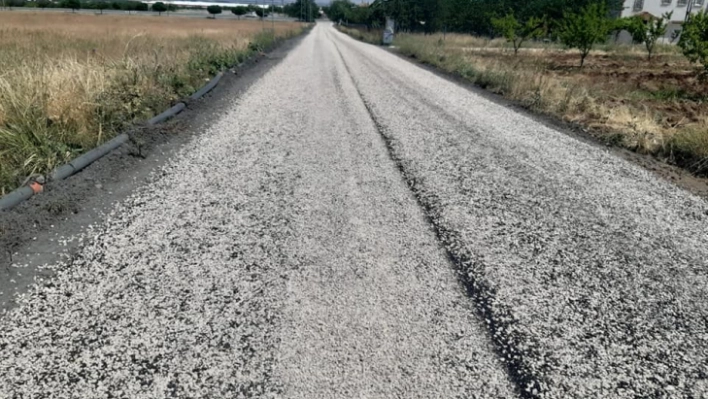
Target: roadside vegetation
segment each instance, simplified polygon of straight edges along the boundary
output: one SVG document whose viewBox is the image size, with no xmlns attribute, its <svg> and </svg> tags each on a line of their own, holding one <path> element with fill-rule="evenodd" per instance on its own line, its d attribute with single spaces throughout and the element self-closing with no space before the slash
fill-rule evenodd
<svg viewBox="0 0 708 399">
<path fill-rule="evenodd" d="M 444 13 L 415 24 L 406 22 L 399 24 L 393 48 L 404 55 L 462 77 L 482 87 L 519 103 L 530 109 L 579 125 L 609 144 L 623 146 L 641 153 L 651 154 L 701 175 L 708 175 L 708 13 L 697 13 L 685 24 L 681 35 L 666 30 L 672 14 L 650 17 L 614 18 L 613 2 L 573 1 L 555 1 L 566 8 L 549 10 L 543 6 L 554 1 L 531 0 L 539 7 L 534 9 L 524 6 L 500 8 L 495 3 L 483 0 L 473 4 L 487 4 L 489 8 L 476 11 L 489 19 L 469 35 L 469 28 Z M 346 0 L 336 0 L 326 11 L 333 20 L 354 22 L 338 28 L 356 39 L 380 45 L 383 23 L 377 14 L 384 3 L 351 8 Z M 633 44 L 618 44 L 613 40 L 622 30 L 631 36 Z M 450 33 L 450 28 L 455 26 L 466 33 Z M 430 23 L 443 32 L 428 32 Z M 678 38 L 675 44 L 666 44 Z"/>
<path fill-rule="evenodd" d="M 253 21 L 216 20 L 181 18 L 178 24 L 167 18 L 133 18 L 125 16 L 97 16 L 74 14 L 37 14 L 0 12 L 0 195 L 20 185 L 28 175 L 46 172 L 109 139 L 126 126 L 150 118 L 196 90 L 219 71 L 239 63 L 272 44 L 277 39 L 295 35 L 302 29 L 299 23 L 279 23 L 275 25 L 275 33 L 262 31 L 262 23 Z"/>
<path fill-rule="evenodd" d="M 104 10 L 117 11 L 123 11 L 129 14 L 134 11 L 139 12 L 153 11 L 160 16 L 165 12 L 176 12 L 181 9 L 204 10 L 204 7 L 200 6 L 177 5 L 172 3 L 166 3 L 160 1 L 150 4 L 141 1 L 129 0 L 0 0 L 0 10 L 6 10 L 10 11 L 19 8 L 27 8 L 40 10 L 56 8 L 63 9 L 69 9 L 75 12 L 79 10 L 96 10 L 98 14 L 103 14 Z M 281 7 L 273 5 L 265 5 L 262 7 L 256 4 L 251 4 L 247 6 L 240 6 L 228 7 L 226 2 L 224 6 L 211 6 L 218 7 L 223 11 L 231 11 L 238 16 L 244 15 L 250 12 L 257 13 L 259 17 L 267 16 L 271 13 L 285 13 L 289 15 L 295 11 L 292 5 Z M 207 10 L 208 15 L 214 15 L 218 13 L 209 13 L 208 7 Z M 294 17 L 297 15 L 290 15 Z"/>
</svg>

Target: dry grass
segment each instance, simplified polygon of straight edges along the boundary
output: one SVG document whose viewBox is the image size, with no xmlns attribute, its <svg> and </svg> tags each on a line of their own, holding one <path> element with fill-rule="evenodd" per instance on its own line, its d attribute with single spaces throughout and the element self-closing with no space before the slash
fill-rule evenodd
<svg viewBox="0 0 708 399">
<path fill-rule="evenodd" d="M 278 23 L 275 34 L 263 33 L 261 22 L 183 18 L 0 12 L 0 194 L 14 188 L 28 175 L 45 172 L 108 139 L 128 124 L 145 119 L 163 110 L 179 99 L 191 93 L 219 70 L 242 61 L 279 37 L 291 36 L 300 31 L 301 25 L 294 23 Z"/>
<path fill-rule="evenodd" d="M 687 62 L 675 46 L 664 45 L 659 48 L 655 59 L 649 62 L 642 47 L 627 45 L 606 45 L 593 52 L 582 69 L 578 68 L 579 56 L 573 51 L 565 50 L 556 44 L 539 42 L 531 43 L 516 56 L 504 41 L 460 35 L 424 35 L 398 34 L 394 43 L 401 53 L 461 76 L 487 89 L 519 102 L 531 109 L 592 128 L 592 132 L 611 144 L 621 145 L 643 153 L 655 154 L 700 174 L 708 174 L 708 83 L 699 80 L 696 67 Z"/>
<path fill-rule="evenodd" d="M 378 45 L 382 43 L 382 30 L 374 29 L 369 30 L 346 26 L 347 25 L 343 25 L 336 27 L 341 31 L 357 39 L 367 43 L 374 44 Z"/>
</svg>

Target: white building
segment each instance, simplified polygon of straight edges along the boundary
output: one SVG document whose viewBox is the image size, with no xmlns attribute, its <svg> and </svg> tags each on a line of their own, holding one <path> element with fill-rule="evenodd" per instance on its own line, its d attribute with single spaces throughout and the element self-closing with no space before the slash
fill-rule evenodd
<svg viewBox="0 0 708 399">
<path fill-rule="evenodd" d="M 684 21 L 689 10 L 693 13 L 701 11 L 706 9 L 706 0 L 625 0 L 621 16 L 623 17 L 647 13 L 657 17 L 667 12 L 673 11 L 672 21 Z"/>
<path fill-rule="evenodd" d="M 621 17 L 627 17 L 635 15 L 640 15 L 658 17 L 668 12 L 673 12 L 667 31 L 667 35 L 662 41 L 666 42 L 671 41 L 671 34 L 675 31 L 680 31 L 682 23 L 685 21 L 687 13 L 695 13 L 706 10 L 707 0 L 624 0 L 623 8 L 621 12 Z M 624 42 L 631 41 L 631 37 L 625 34 L 619 40 Z"/>
</svg>

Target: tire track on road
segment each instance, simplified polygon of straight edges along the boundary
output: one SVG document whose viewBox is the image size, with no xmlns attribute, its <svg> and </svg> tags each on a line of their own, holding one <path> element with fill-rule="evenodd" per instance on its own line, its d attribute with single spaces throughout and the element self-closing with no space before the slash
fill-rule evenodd
<svg viewBox="0 0 708 399">
<path fill-rule="evenodd" d="M 514 320 L 508 308 L 492 307 L 496 294 L 495 289 L 482 279 L 466 272 L 470 268 L 471 260 L 465 258 L 454 251 L 454 243 L 460 240 L 459 234 L 448 229 L 437 221 L 439 217 L 429 196 L 422 196 L 416 182 L 416 178 L 409 173 L 405 165 L 405 161 L 400 157 L 392 143 L 394 139 L 387 133 L 385 128 L 376 116 L 369 102 L 360 89 L 343 56 L 336 41 L 329 35 L 330 40 L 332 40 L 359 96 L 379 134 L 391 161 L 396 167 L 418 205 L 439 242 L 440 247 L 444 249 L 451 267 L 455 272 L 470 299 L 474 301 L 480 318 L 484 321 L 491 340 L 494 344 L 497 355 L 503 360 L 510 379 L 515 385 L 517 394 L 526 399 L 539 399 L 538 390 L 541 386 L 541 378 L 530 371 L 524 360 L 525 356 L 519 349 L 520 337 L 506 333 Z"/>
</svg>

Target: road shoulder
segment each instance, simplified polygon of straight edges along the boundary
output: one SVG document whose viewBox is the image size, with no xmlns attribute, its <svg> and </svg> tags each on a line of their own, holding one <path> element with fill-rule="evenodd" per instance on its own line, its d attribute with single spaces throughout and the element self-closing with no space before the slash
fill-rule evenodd
<svg viewBox="0 0 708 399">
<path fill-rule="evenodd" d="M 89 226 L 100 222 L 115 205 L 131 195 L 137 187 L 150 183 L 159 178 L 152 173 L 194 137 L 207 129 L 221 113 L 286 56 L 302 39 L 305 34 L 284 41 L 269 52 L 254 58 L 227 72 L 216 88 L 204 98 L 190 103 L 186 110 L 167 123 L 151 127 L 143 126 L 137 127 L 128 132 L 131 137 L 130 143 L 123 146 L 66 180 L 47 185 L 43 193 L 7 212 L 0 213 L 0 313 L 14 307 L 14 296 L 25 291 L 34 281 L 36 277 L 47 277 L 51 272 L 41 269 L 42 265 L 53 263 L 78 249 L 79 242 L 67 242 L 66 237 L 77 237 Z"/>
<path fill-rule="evenodd" d="M 553 116 L 534 111 L 515 101 L 505 98 L 501 95 L 484 89 L 456 74 L 436 67 L 400 53 L 393 48 L 381 47 L 392 54 L 463 88 L 467 89 L 484 98 L 497 104 L 504 106 L 528 117 L 535 121 L 581 141 L 603 149 L 619 157 L 642 167 L 658 177 L 703 198 L 708 200 L 708 177 L 698 177 L 681 168 L 662 161 L 651 155 L 638 153 L 625 148 L 609 145 L 586 127 L 579 124 L 561 120 Z"/>
</svg>

